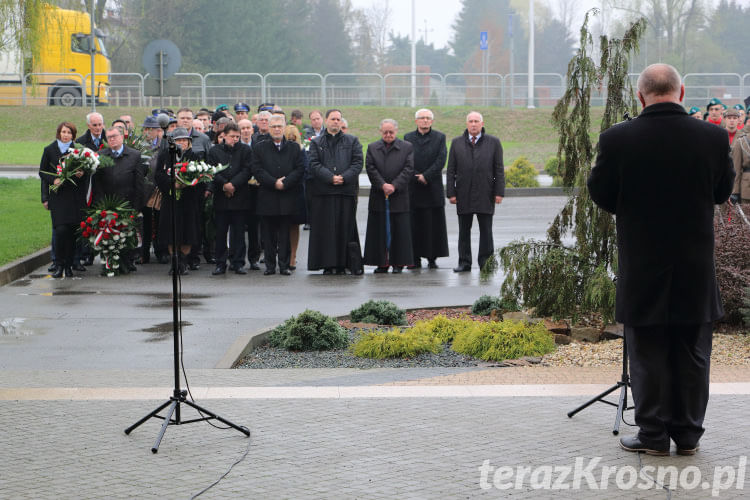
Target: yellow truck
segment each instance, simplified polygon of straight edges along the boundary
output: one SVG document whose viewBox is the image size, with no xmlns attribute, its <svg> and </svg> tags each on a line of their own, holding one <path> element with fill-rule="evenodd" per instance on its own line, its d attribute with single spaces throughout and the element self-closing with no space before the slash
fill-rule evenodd
<svg viewBox="0 0 750 500">
<path fill-rule="evenodd" d="M 38 50 L 35 58 L 20 49 L 12 33 L 3 33 L 4 46 L 0 47 L 0 105 L 20 105 L 25 104 L 75 106 L 82 106 L 91 100 L 91 62 L 90 43 L 91 25 L 89 13 L 63 9 L 45 3 L 39 25 L 42 36 L 38 37 Z M 94 29 L 95 88 L 93 93 L 97 103 L 107 104 L 110 81 L 111 65 L 103 40 L 104 36 L 100 30 Z M 7 30 L 8 23 L 3 23 Z M 86 102 L 81 98 L 86 95 Z"/>
</svg>

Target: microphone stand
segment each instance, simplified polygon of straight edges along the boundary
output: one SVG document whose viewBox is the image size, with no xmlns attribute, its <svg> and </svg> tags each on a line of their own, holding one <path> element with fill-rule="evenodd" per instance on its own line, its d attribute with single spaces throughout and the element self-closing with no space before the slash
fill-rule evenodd
<svg viewBox="0 0 750 500">
<path fill-rule="evenodd" d="M 215 419 L 241 432 L 249 437 L 250 433 L 249 429 L 243 426 L 239 426 L 198 405 L 194 402 L 187 399 L 187 391 L 180 388 L 180 362 L 179 339 L 180 333 L 179 313 L 180 293 L 178 289 L 178 251 L 176 221 L 176 198 L 174 194 L 169 199 L 171 211 L 171 239 L 173 251 L 171 256 L 172 274 L 173 343 L 174 377 L 174 388 L 172 396 L 143 418 L 124 430 L 125 434 L 129 435 L 133 430 L 151 418 L 163 419 L 163 423 L 158 434 L 155 442 L 151 449 L 152 453 L 157 453 L 161 441 L 169 425 L 178 425 Z M 170 190 L 174 192 L 176 179 L 175 168 L 177 149 L 174 139 L 167 135 L 168 119 L 165 115 L 159 115 L 159 123 L 164 131 L 163 139 L 168 141 L 168 166 L 170 174 Z M 201 417 L 188 420 L 182 420 L 180 408 L 181 403 L 189 406 L 198 411 Z M 165 416 L 158 415 L 166 406 L 170 406 Z"/>
</svg>

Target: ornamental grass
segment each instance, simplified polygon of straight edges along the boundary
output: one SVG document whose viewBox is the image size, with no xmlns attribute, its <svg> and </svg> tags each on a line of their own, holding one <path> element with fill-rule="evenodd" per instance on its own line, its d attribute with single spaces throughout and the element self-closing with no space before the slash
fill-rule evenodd
<svg viewBox="0 0 750 500">
<path fill-rule="evenodd" d="M 540 356 L 551 352 L 555 350 L 554 340 L 541 323 L 534 324 L 523 321 L 504 320 L 499 322 L 476 323 L 474 328 L 464 330 L 457 334 L 453 340 L 452 349 L 459 353 L 487 361 L 501 361 L 507 359 L 515 359 L 527 356 Z"/>
</svg>

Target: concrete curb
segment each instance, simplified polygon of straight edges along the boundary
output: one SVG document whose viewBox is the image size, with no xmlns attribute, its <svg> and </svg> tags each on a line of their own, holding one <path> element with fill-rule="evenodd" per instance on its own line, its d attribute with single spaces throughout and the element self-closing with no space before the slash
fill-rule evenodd
<svg viewBox="0 0 750 500">
<path fill-rule="evenodd" d="M 0 267 L 0 286 L 3 286 L 30 273 L 35 269 L 51 261 L 51 248 L 45 248 L 34 253 L 16 260 L 4 266 Z"/>
</svg>

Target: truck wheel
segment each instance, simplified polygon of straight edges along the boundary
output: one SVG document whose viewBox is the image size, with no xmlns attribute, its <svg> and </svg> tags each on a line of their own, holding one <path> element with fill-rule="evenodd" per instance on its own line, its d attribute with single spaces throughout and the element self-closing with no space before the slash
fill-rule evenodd
<svg viewBox="0 0 750 500">
<path fill-rule="evenodd" d="M 76 106 L 80 106 L 81 93 L 78 89 L 71 87 L 60 87 L 53 93 L 53 101 L 55 105 L 69 107 Z"/>
</svg>

